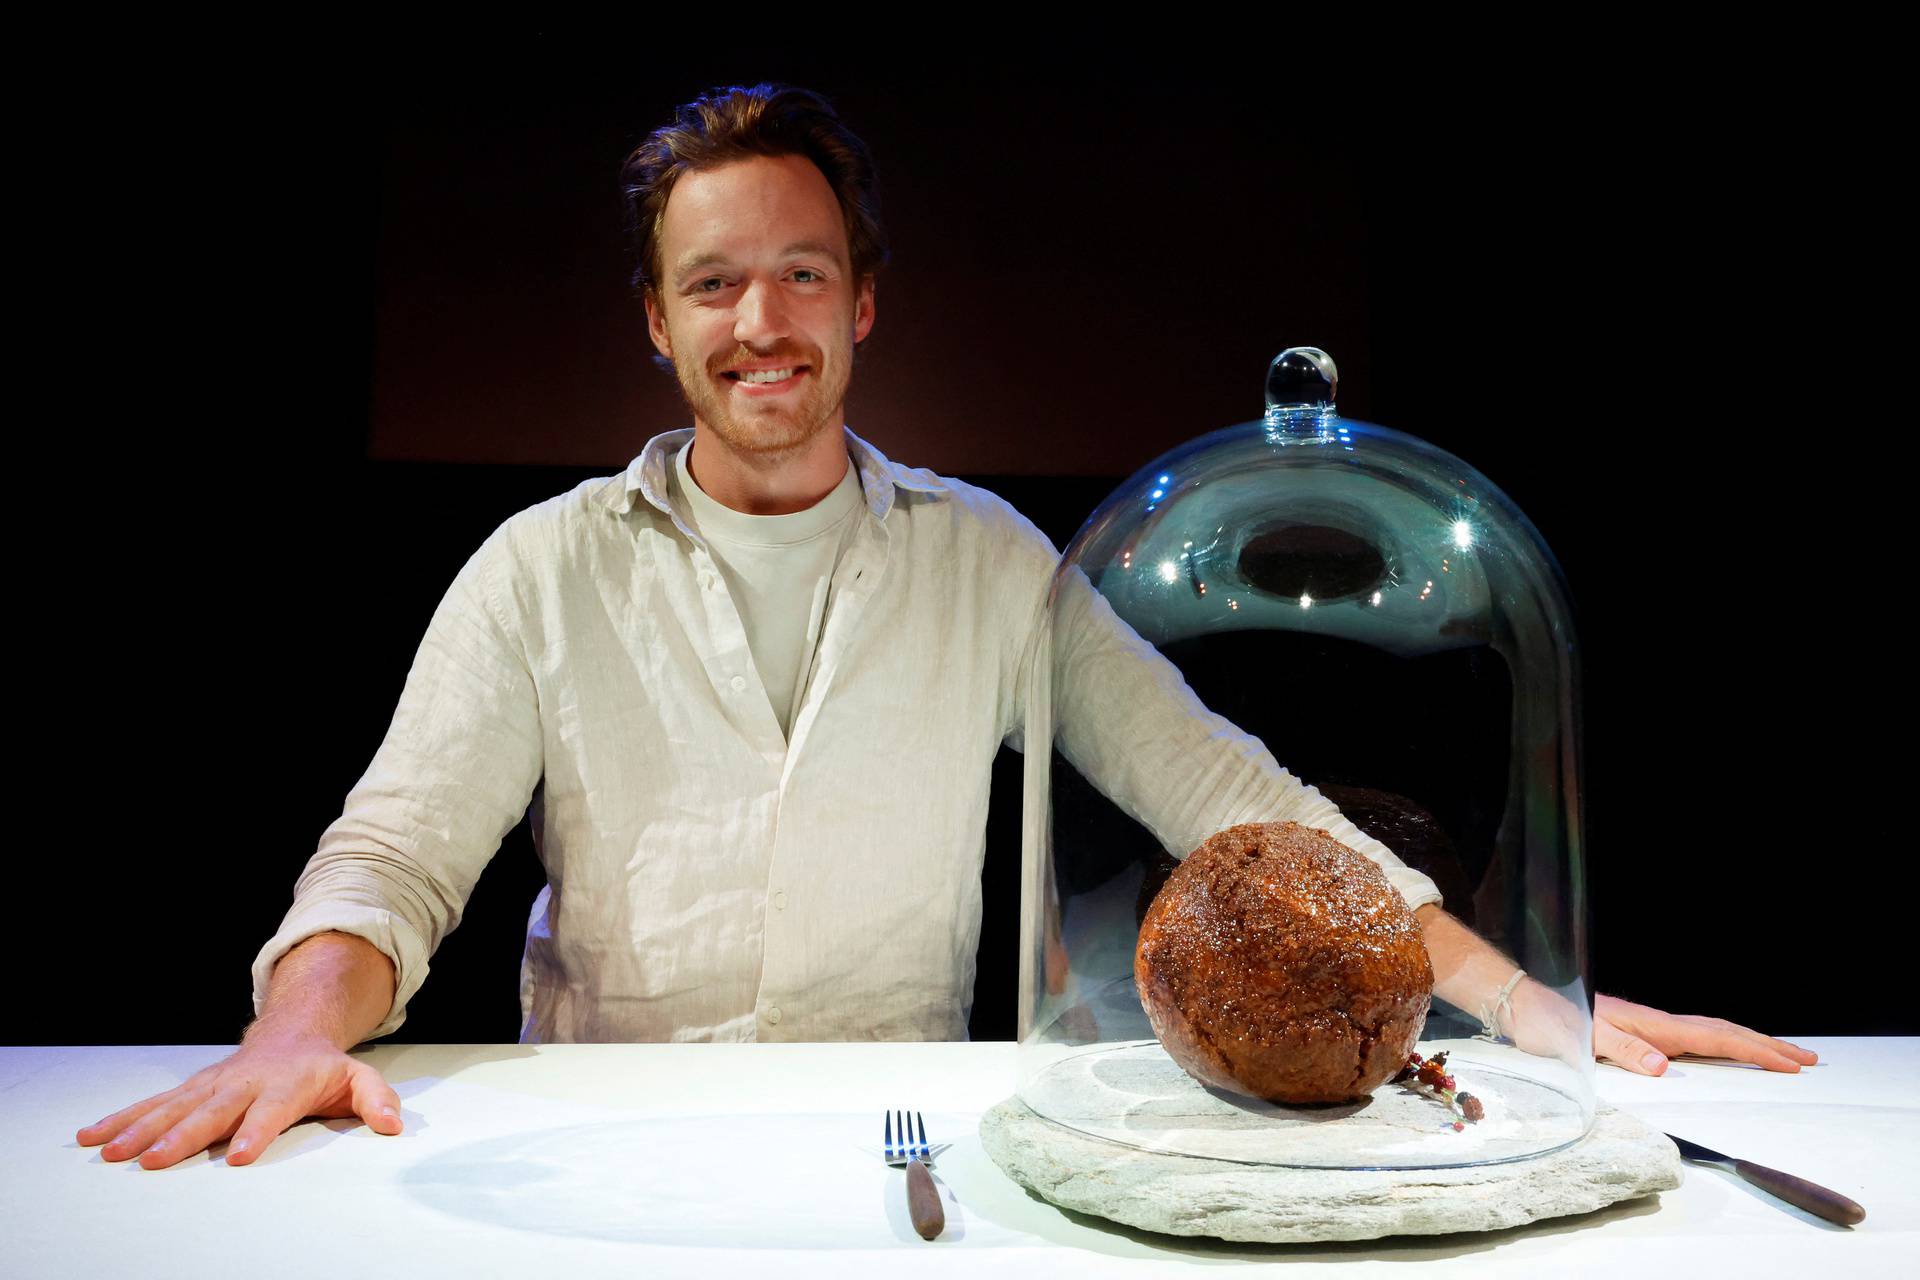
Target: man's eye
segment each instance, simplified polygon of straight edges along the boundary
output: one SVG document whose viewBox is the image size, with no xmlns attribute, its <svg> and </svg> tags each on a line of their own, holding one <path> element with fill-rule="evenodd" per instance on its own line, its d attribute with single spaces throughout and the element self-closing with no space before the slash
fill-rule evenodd
<svg viewBox="0 0 1920 1280">
<path fill-rule="evenodd" d="M 815 283 L 820 279 L 819 273 L 807 268 L 799 268 L 794 273 L 794 278 L 800 283 Z"/>
<path fill-rule="evenodd" d="M 695 286 L 696 291 L 705 292 L 715 292 L 724 287 L 724 281 L 717 277 L 713 277 L 699 281 Z"/>
</svg>

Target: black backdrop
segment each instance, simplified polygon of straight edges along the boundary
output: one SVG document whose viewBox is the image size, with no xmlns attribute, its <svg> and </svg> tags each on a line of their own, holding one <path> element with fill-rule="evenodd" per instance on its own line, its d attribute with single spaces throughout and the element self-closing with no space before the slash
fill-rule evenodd
<svg viewBox="0 0 1920 1280">
<path fill-rule="evenodd" d="M 59 391 L 37 423 L 35 499 L 22 529 L 24 757 L 18 1042 L 231 1041 L 248 1015 L 245 966 L 280 917 L 301 864 L 379 740 L 424 621 L 453 570 L 499 519 L 624 460 L 682 415 L 623 290 L 612 175 L 622 154 L 675 103 L 715 83 L 784 76 L 828 91 L 877 151 L 896 250 L 849 420 L 896 457 L 989 482 L 1063 541 L 1116 479 L 1177 441 L 1256 414 L 1264 360 L 1295 341 L 1328 346 L 1343 365 L 1345 410 L 1428 438 L 1475 462 L 1526 510 L 1563 562 L 1585 644 L 1588 835 L 1601 989 L 1801 1035 L 1916 1029 L 1872 967 L 1906 898 L 1899 858 L 1859 791 L 1861 740 L 1837 740 L 1830 708 L 1871 697 L 1873 605 L 1832 609 L 1849 517 L 1835 459 L 1808 453 L 1805 415 L 1740 394 L 1806 309 L 1743 182 L 1751 139 L 1780 122 L 1698 109 L 1554 67 L 1378 88 L 1222 66 L 915 64 L 746 52 L 724 59 L 620 58 L 534 38 L 483 53 L 266 55 L 248 69 L 119 86 L 69 117 L 48 176 L 69 224 L 40 244 Z M 511 1039 L 520 931 L 540 877 L 520 832 L 488 872 L 400 1038 Z M 1010 1034 L 1012 916 L 1001 891 L 984 943 L 979 1033 Z M 999 836 L 989 860 L 990 892 L 1016 852 Z"/>
</svg>

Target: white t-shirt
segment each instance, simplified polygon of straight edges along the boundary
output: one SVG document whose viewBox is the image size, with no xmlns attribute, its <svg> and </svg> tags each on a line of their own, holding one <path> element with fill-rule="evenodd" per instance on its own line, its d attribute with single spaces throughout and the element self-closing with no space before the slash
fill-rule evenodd
<svg viewBox="0 0 1920 1280">
<path fill-rule="evenodd" d="M 688 471 L 692 441 L 676 452 L 668 477 L 668 499 L 685 517 L 693 532 L 705 540 L 745 626 L 748 646 L 784 738 L 791 736 L 793 709 L 798 706 L 817 643 L 832 573 L 863 501 L 859 481 L 850 460 L 838 485 L 811 508 L 785 515 L 754 515 L 735 511 L 706 495 Z"/>
</svg>

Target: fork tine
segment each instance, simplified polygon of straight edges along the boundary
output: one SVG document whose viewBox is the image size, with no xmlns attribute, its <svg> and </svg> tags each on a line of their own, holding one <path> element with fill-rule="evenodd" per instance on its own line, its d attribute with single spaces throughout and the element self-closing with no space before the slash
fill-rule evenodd
<svg viewBox="0 0 1920 1280">
<path fill-rule="evenodd" d="M 915 1159 L 931 1163 L 931 1147 L 927 1137 L 924 1114 L 903 1109 L 883 1109 L 883 1155 L 886 1162 L 896 1167 L 903 1166 Z"/>
</svg>

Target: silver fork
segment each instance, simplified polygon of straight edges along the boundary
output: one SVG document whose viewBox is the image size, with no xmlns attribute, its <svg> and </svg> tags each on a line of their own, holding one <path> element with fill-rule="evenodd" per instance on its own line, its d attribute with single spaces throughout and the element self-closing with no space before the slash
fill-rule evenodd
<svg viewBox="0 0 1920 1280">
<path fill-rule="evenodd" d="M 923 1239 L 932 1240 L 944 1230 L 944 1211 L 929 1169 L 932 1159 L 922 1116 L 916 1111 L 911 1118 L 918 1123 L 918 1138 L 914 1137 L 907 1111 L 885 1112 L 884 1133 L 885 1162 L 891 1167 L 905 1167 L 909 1214 L 914 1228 Z"/>
</svg>

